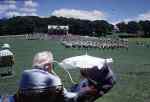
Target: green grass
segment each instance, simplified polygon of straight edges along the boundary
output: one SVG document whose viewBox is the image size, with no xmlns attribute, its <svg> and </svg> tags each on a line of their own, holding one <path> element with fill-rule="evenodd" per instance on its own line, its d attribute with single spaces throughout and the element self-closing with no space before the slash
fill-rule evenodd
<svg viewBox="0 0 150 102">
<path fill-rule="evenodd" d="M 87 50 L 88 54 L 95 56 L 97 56 L 107 58 L 111 57 L 115 60 L 114 61 L 112 68 L 115 74 L 117 79 L 117 83 L 111 91 L 102 97 L 97 100 L 96 102 L 150 102 L 150 49 L 145 46 L 141 46 L 141 47 L 135 45 L 137 40 L 138 41 L 142 41 L 150 44 L 150 39 L 139 39 L 141 38 L 135 39 L 136 38 L 132 39 L 129 39 L 129 48 L 128 50 L 124 49 L 103 49 L 105 50 L 99 49 L 89 49 Z M 80 55 L 85 54 L 86 50 L 82 49 L 64 48 L 59 42 L 55 41 L 51 41 L 45 40 L 47 41 L 39 40 L 30 40 L 8 39 L 0 39 L 0 44 L 3 43 L 10 43 L 11 46 L 14 53 L 15 53 L 16 63 L 14 67 L 15 75 L 13 78 L 5 79 L 0 79 L 0 93 L 1 95 L 8 94 L 13 94 L 16 92 L 21 74 L 24 69 L 28 69 L 31 68 L 32 64 L 32 59 L 35 53 L 41 51 L 50 49 L 54 54 L 55 60 L 60 61 L 65 58 L 77 55 Z M 71 83 L 67 77 L 66 79 L 66 73 L 60 68 L 56 65 L 55 64 L 55 69 L 58 74 L 62 79 L 64 83 L 65 87 L 70 87 Z M 72 77 L 73 75 L 74 80 L 79 80 L 79 75 L 78 71 L 71 71 Z"/>
</svg>

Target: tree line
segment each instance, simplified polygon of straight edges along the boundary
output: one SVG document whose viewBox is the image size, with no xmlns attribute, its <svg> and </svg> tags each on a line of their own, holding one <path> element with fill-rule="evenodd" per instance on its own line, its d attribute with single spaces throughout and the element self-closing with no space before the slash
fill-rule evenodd
<svg viewBox="0 0 150 102">
<path fill-rule="evenodd" d="M 17 35 L 29 33 L 48 33 L 48 25 L 65 25 L 69 26 L 69 33 L 73 34 L 89 36 L 94 36 L 98 37 L 101 36 L 105 36 L 109 34 L 113 34 L 111 33 L 116 30 L 114 30 L 114 25 L 111 24 L 104 20 L 97 20 L 93 21 L 77 19 L 72 18 L 68 18 L 52 16 L 45 18 L 41 18 L 37 16 L 19 16 L 15 17 L 7 19 L 3 18 L 4 19 L 0 19 L 0 36 L 5 35 Z M 122 33 L 126 33 L 135 36 L 138 34 L 140 34 L 143 36 L 150 37 L 150 21 L 146 20 L 144 21 L 135 22 L 137 21 L 131 21 L 127 23 L 123 22 L 116 24 L 117 29 L 117 33 L 118 32 L 122 34 Z"/>
<path fill-rule="evenodd" d="M 129 34 L 134 36 L 138 35 L 148 37 L 150 37 L 150 21 L 146 20 L 145 21 L 141 21 L 135 22 L 137 21 L 131 21 L 127 23 L 123 22 L 121 22 L 117 24 L 116 25 L 119 30 L 119 32 L 124 33 L 131 33 Z"/>
<path fill-rule="evenodd" d="M 78 19 L 70 18 L 59 17 L 53 16 L 46 18 L 42 18 L 35 16 L 23 16 L 25 17 L 17 16 L 19 17 L 15 17 L 8 19 L 1 19 L 0 22 L 0 35 L 16 35 L 30 33 L 47 33 L 48 31 L 48 25 L 65 25 L 69 26 L 69 33 L 73 34 L 84 35 L 95 36 L 99 37 L 100 36 L 104 36 L 112 31 L 114 27 L 113 25 L 104 20 L 88 21 L 90 20 L 82 20 Z"/>
</svg>

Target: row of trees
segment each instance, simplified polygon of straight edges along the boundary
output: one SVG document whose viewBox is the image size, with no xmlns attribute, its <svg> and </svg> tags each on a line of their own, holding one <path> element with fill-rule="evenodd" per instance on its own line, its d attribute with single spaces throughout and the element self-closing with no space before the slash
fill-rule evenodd
<svg viewBox="0 0 150 102">
<path fill-rule="evenodd" d="M 93 21 L 76 19 L 70 18 L 66 18 L 53 16 L 46 18 L 42 18 L 35 16 L 23 16 L 25 17 L 17 16 L 19 17 L 15 17 L 8 19 L 0 19 L 0 35 L 16 35 L 28 33 L 47 33 L 48 31 L 48 25 L 68 25 L 69 27 L 69 33 L 73 34 L 84 35 L 95 36 L 99 37 L 100 36 L 104 36 L 111 33 L 113 31 L 114 27 L 113 25 L 104 20 L 99 20 Z M 141 34 L 143 37 L 143 35 L 149 37 L 150 35 L 150 21 L 146 20 L 147 21 L 138 21 L 140 22 L 131 21 L 127 23 L 123 22 L 116 24 L 117 27 L 119 32 L 124 33 L 129 33 L 133 35 Z"/>
<path fill-rule="evenodd" d="M 92 21 L 84 20 L 69 18 L 58 17 L 52 16 L 48 18 L 42 18 L 34 16 L 26 16 L 22 17 L 18 16 L 19 17 L 15 17 L 8 19 L 1 19 L 0 22 L 0 35 L 10 35 L 17 34 L 34 33 L 36 32 L 41 33 L 47 33 L 48 31 L 48 25 L 68 25 L 69 27 L 69 33 L 83 35 L 97 36 L 101 36 L 107 34 L 113 30 L 113 25 L 108 23 L 107 21 L 101 20 Z"/>
<path fill-rule="evenodd" d="M 146 20 L 147 21 L 138 21 L 140 22 L 131 21 L 127 23 L 123 22 L 117 24 L 115 25 L 119 28 L 119 32 L 125 32 L 126 33 L 137 34 L 135 35 L 139 34 L 143 36 L 150 37 L 150 21 Z"/>
</svg>

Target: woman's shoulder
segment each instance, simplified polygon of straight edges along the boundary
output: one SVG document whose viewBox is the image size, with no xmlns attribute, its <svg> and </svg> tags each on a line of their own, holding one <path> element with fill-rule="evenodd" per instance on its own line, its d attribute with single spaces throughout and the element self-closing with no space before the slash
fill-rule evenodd
<svg viewBox="0 0 150 102">
<path fill-rule="evenodd" d="M 14 97 L 15 96 L 0 96 L 0 102 L 15 102 Z"/>
</svg>

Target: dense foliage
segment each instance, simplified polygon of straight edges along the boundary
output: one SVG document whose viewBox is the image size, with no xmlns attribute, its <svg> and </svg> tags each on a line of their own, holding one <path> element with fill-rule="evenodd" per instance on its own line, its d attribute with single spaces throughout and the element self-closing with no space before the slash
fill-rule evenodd
<svg viewBox="0 0 150 102">
<path fill-rule="evenodd" d="M 121 22 L 115 25 L 118 27 L 119 31 L 119 32 L 123 33 L 127 33 L 136 34 L 137 35 L 138 34 L 143 36 L 150 37 L 150 21 L 146 20 L 147 21 L 138 21 L 140 22 L 131 21 L 127 23 L 123 22 Z"/>
<path fill-rule="evenodd" d="M 99 37 L 100 36 L 104 36 L 108 34 L 112 34 L 112 31 L 115 31 L 113 25 L 104 20 L 97 20 L 93 21 L 85 20 L 70 18 L 59 17 L 53 16 L 46 18 L 42 18 L 35 16 L 23 16 L 25 17 L 17 16 L 19 17 L 15 17 L 7 19 L 0 19 L 0 36 L 3 35 L 16 35 L 30 33 L 47 33 L 48 31 L 48 25 L 65 25 L 69 26 L 69 33 L 74 34 L 90 36 L 95 36 Z M 117 24 L 116 25 L 118 29 L 116 30 L 121 33 L 126 33 L 131 35 L 129 36 L 143 36 L 150 37 L 150 21 L 146 20 L 144 21 L 137 21 L 139 22 L 133 21 L 132 21 L 127 22 L 129 23 L 121 22 Z"/>
<path fill-rule="evenodd" d="M 8 19 L 4 19 L 0 20 L 0 35 L 15 35 L 28 33 L 32 33 L 36 32 L 41 33 L 47 33 L 48 31 L 48 25 L 68 25 L 69 27 L 69 33 L 74 34 L 84 35 L 99 36 L 104 35 L 111 32 L 113 29 L 113 25 L 108 23 L 107 21 L 101 20 L 92 21 L 84 20 L 69 18 L 57 17 L 53 16 L 46 18 L 42 18 L 34 16 L 27 16 L 21 17 L 17 16 L 19 17 L 15 17 Z"/>
</svg>

